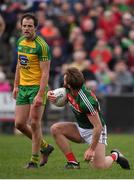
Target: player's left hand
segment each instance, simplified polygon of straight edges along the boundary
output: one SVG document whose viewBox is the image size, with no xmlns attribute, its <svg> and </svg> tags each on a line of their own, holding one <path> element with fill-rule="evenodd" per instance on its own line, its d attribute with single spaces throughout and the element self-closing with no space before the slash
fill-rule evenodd
<svg viewBox="0 0 134 180">
<path fill-rule="evenodd" d="M 48 91 L 47 96 L 50 101 L 50 102 L 54 103 L 56 101 L 56 97 L 53 92 L 54 91 Z"/>
<path fill-rule="evenodd" d="M 94 159 L 95 153 L 95 151 L 90 148 L 89 148 L 85 151 L 84 156 L 84 160 L 87 161 L 91 161 L 91 163 Z"/>
</svg>

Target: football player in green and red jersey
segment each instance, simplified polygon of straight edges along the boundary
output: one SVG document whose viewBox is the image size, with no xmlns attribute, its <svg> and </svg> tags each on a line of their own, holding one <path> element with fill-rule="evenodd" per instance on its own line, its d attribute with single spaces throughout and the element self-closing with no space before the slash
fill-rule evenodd
<svg viewBox="0 0 134 180">
<path fill-rule="evenodd" d="M 127 159 L 117 150 L 112 150 L 110 156 L 105 156 L 105 147 L 107 143 L 107 130 L 105 121 L 101 112 L 99 103 L 95 95 L 91 90 L 87 89 L 84 83 L 84 78 L 82 73 L 78 69 L 74 68 L 68 68 L 64 76 L 64 87 L 66 87 L 67 97 L 68 102 L 76 118 L 77 123 L 71 122 L 62 122 L 56 123 L 51 126 L 51 132 L 57 144 L 61 150 L 64 154 L 67 160 L 67 165 L 66 163 L 65 168 L 70 169 L 79 169 L 80 165 L 72 151 L 70 146 L 68 140 L 78 143 L 86 143 L 90 145 L 85 152 L 84 157 L 85 161 L 90 161 L 92 166 L 99 169 L 106 169 L 111 167 L 115 160 L 123 169 L 130 169 L 129 163 Z M 54 102 L 56 98 L 53 93 L 53 91 L 48 91 L 48 99 L 52 102 Z"/>
</svg>

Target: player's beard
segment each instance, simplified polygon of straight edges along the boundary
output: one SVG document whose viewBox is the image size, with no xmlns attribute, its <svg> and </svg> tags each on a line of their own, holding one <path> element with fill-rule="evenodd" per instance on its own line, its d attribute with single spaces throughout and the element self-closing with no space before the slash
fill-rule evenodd
<svg viewBox="0 0 134 180">
<path fill-rule="evenodd" d="M 25 37 L 27 38 L 25 39 L 29 40 L 33 40 L 34 39 L 36 35 L 34 31 L 33 33 L 28 33 L 31 35 Z"/>
</svg>

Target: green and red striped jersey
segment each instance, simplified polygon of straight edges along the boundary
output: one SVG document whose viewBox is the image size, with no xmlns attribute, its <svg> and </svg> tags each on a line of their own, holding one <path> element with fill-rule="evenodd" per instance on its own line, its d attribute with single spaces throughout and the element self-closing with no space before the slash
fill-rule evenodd
<svg viewBox="0 0 134 180">
<path fill-rule="evenodd" d="M 78 125 L 82 128 L 88 129 L 92 129 L 93 127 L 93 126 L 90 122 L 87 116 L 89 114 L 93 116 L 94 115 L 98 112 L 101 122 L 103 126 L 105 125 L 105 121 L 101 112 L 99 103 L 94 93 L 90 90 L 86 88 L 85 84 L 83 84 L 82 88 L 76 93 L 78 94 L 73 95 L 70 90 L 71 89 L 66 89 L 67 93 L 67 96 L 68 102 L 76 118 Z"/>
</svg>

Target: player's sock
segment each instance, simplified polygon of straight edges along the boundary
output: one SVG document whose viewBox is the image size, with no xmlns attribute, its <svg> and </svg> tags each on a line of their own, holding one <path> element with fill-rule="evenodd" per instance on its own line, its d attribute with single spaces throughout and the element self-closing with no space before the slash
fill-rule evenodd
<svg viewBox="0 0 134 180">
<path fill-rule="evenodd" d="M 41 141 L 41 150 L 43 148 L 47 148 L 48 147 L 48 143 L 43 139 Z"/>
<path fill-rule="evenodd" d="M 77 161 L 73 153 L 74 152 L 70 152 L 65 155 L 67 159 L 68 162 L 77 162 Z"/>
<path fill-rule="evenodd" d="M 37 154 L 32 154 L 30 162 L 32 162 L 38 164 L 39 160 L 39 155 Z"/>
<path fill-rule="evenodd" d="M 113 161 L 117 161 L 118 157 L 118 153 L 117 152 L 113 152 L 111 155 L 111 156 L 113 160 Z"/>
</svg>

